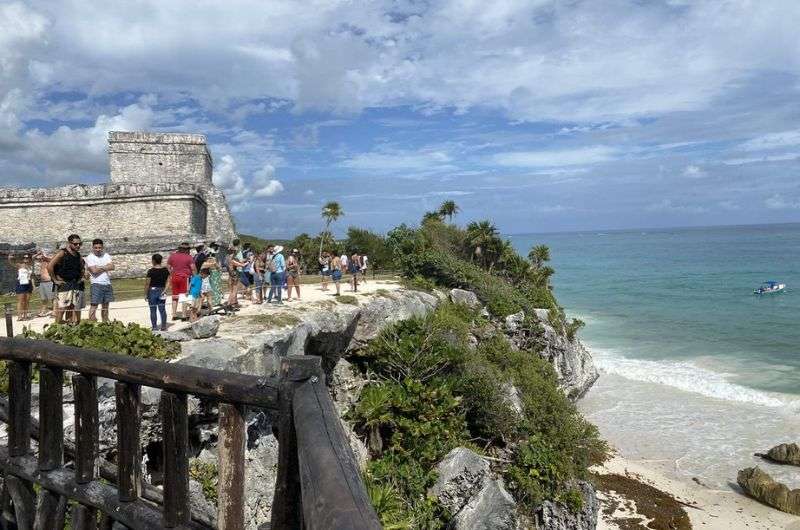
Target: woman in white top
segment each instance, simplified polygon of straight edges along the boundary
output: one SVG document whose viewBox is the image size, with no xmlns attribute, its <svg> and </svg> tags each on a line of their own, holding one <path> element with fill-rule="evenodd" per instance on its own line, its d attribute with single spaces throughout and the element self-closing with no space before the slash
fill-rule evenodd
<svg viewBox="0 0 800 530">
<path fill-rule="evenodd" d="M 28 320 L 32 317 L 29 312 L 29 307 L 30 297 L 34 287 L 33 266 L 30 255 L 26 254 L 20 259 L 16 259 L 11 255 L 9 255 L 9 260 L 13 267 L 16 267 L 17 271 L 15 286 L 15 292 L 17 296 L 17 315 L 18 321 Z"/>
</svg>

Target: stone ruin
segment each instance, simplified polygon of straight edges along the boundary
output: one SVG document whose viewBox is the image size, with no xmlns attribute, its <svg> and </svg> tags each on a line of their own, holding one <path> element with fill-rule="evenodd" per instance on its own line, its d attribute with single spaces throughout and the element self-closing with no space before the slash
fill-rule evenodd
<svg viewBox="0 0 800 530">
<path fill-rule="evenodd" d="M 217 241 L 224 244 L 235 238 L 235 226 L 223 193 L 212 183 L 213 161 L 203 134 L 135 132 L 110 132 L 108 138 L 110 180 L 107 184 L 91 185 L 82 184 L 41 188 L 0 188 L 0 259 L 5 260 L 9 249 L 42 248 L 52 252 L 61 247 L 70 233 L 78 233 L 88 243 L 94 238 L 103 239 L 117 266 L 116 277 L 140 277 L 150 266 L 150 256 L 157 251 L 165 255 L 175 249 L 180 242 Z M 14 283 L 7 267 L 0 271 L 0 291 L 7 291 Z"/>
</svg>

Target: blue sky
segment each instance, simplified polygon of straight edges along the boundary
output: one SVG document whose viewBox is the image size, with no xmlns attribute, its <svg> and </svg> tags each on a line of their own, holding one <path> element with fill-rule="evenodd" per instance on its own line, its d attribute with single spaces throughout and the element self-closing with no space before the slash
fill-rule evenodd
<svg viewBox="0 0 800 530">
<path fill-rule="evenodd" d="M 346 213 L 339 228 L 352 224 L 384 230 L 402 222 L 413 223 L 444 200 L 453 199 L 461 206 L 460 222 L 489 217 L 506 233 L 694 225 L 800 221 L 800 8 L 800 1 L 707 1 L 434 1 L 184 2 L 143 0 L 131 3 L 44 1 L 0 3 L 0 186 L 43 186 L 107 179 L 106 133 L 110 130 L 174 130 L 207 134 L 215 162 L 215 182 L 225 190 L 241 231 L 270 237 L 320 230 L 319 207 L 328 200 L 339 200 Z"/>
</svg>

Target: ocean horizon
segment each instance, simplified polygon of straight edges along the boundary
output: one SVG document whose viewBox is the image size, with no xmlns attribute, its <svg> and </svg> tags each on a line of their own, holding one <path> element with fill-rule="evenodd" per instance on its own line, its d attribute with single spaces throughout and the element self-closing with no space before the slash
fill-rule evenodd
<svg viewBox="0 0 800 530">
<path fill-rule="evenodd" d="M 570 317 L 581 318 L 586 324 L 579 336 L 592 352 L 602 376 L 579 404 L 582 411 L 626 457 L 661 462 L 666 472 L 721 487 L 735 481 L 737 469 L 759 464 L 790 485 L 800 485 L 800 479 L 785 467 L 768 465 L 752 456 L 777 444 L 794 441 L 800 429 L 800 327 L 795 324 L 800 311 L 800 223 L 767 224 L 518 234 L 508 237 L 523 256 L 535 244 L 549 245 L 555 272 L 552 281 L 555 295 Z M 787 284 L 786 293 L 758 296 L 752 290 L 766 280 L 777 280 Z"/>
</svg>

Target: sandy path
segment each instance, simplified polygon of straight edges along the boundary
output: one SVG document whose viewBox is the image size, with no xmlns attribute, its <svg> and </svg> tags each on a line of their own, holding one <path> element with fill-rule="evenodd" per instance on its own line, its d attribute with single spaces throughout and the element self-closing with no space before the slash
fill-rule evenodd
<svg viewBox="0 0 800 530">
<path fill-rule="evenodd" d="M 334 292 L 333 285 L 329 284 L 329 291 L 321 291 L 321 284 L 309 284 L 301 286 L 301 300 L 293 300 L 280 305 L 254 304 L 240 297 L 241 310 L 236 314 L 243 315 L 265 313 L 270 313 L 289 310 L 293 308 L 312 307 L 326 300 L 333 301 L 337 299 L 331 294 Z M 110 307 L 110 318 L 127 323 L 133 322 L 146 327 L 150 326 L 149 311 L 146 301 L 143 299 L 129 300 L 112 303 Z M 369 280 L 367 284 L 360 283 L 356 295 L 359 299 L 370 296 L 378 290 L 393 291 L 401 287 L 397 281 L 389 280 Z M 40 332 L 48 324 L 53 322 L 52 317 L 38 317 L 31 320 L 20 322 L 13 318 L 14 333 L 20 333 L 23 326 Z M 174 330 L 181 329 L 189 324 L 177 320 L 176 322 L 170 322 L 169 329 Z M 343 283 L 341 289 L 342 296 L 355 294 L 350 291 L 349 286 Z M 171 304 L 168 299 L 167 306 L 167 317 L 171 319 Z M 87 318 L 88 308 L 82 310 L 82 318 Z M 6 330 L 3 324 L 0 336 L 6 336 Z"/>
</svg>

